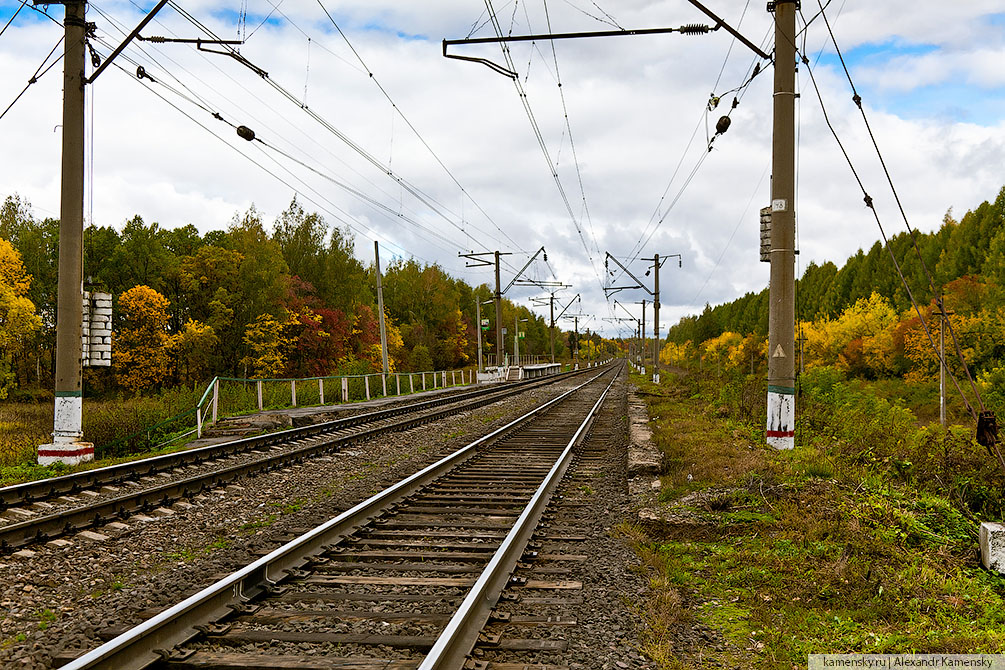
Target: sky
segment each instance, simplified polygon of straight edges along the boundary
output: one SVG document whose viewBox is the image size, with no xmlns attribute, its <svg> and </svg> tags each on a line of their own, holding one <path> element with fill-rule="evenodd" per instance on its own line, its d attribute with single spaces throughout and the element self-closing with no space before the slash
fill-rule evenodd
<svg viewBox="0 0 1005 670">
<path fill-rule="evenodd" d="M 360 260 L 371 262 L 374 239 L 380 243 L 383 266 L 394 256 L 438 264 L 471 284 L 492 283 L 491 267 L 468 267 L 459 253 L 502 251 L 504 287 L 542 245 L 549 262 L 534 261 L 524 277 L 563 284 L 555 302 L 580 315 L 580 325 L 613 336 L 630 333 L 630 324 L 612 319 L 640 314 L 645 289 L 623 289 L 607 299 L 604 288 L 635 283 L 605 270 L 605 253 L 615 256 L 652 289 L 644 257 L 671 256 L 661 271 L 662 330 L 684 316 L 767 286 L 769 265 L 758 261 L 758 210 L 770 202 L 772 68 L 722 29 L 701 35 L 663 35 L 514 43 L 509 50 L 517 81 L 478 63 L 443 58 L 441 40 L 493 36 L 490 6 L 502 31 L 513 35 L 665 27 L 711 22 L 686 0 L 429 0 L 425 2 L 272 0 L 177 0 L 163 9 L 141 35 L 244 41 L 228 56 L 228 46 L 135 42 L 87 89 L 88 135 L 85 221 L 119 228 L 136 214 L 167 229 L 191 223 L 203 232 L 224 228 L 253 205 L 270 224 L 295 199 L 334 226 L 352 228 Z M 931 0 L 830 0 L 825 12 L 912 226 L 926 232 L 996 196 L 1005 179 L 1005 16 L 998 1 L 972 0 L 949 7 Z M 827 126 L 809 75 L 812 70 L 827 112 L 891 235 L 905 229 L 816 1 L 804 0 L 798 44 L 811 63 L 798 69 L 798 272 L 811 262 L 838 263 L 879 238 L 879 231 Z M 15 193 L 30 201 L 37 216 L 59 216 L 61 61 L 26 90 L 0 121 L 0 198 Z M 0 111 L 16 98 L 36 70 L 61 55 L 62 6 L 49 4 L 47 17 L 27 5 L 0 35 Z M 155 3 L 103 0 L 88 5 L 87 19 L 97 25 L 91 45 L 102 61 Z M 703 3 L 765 51 L 772 49 L 772 18 L 761 1 L 707 0 Z M 450 52 L 506 64 L 499 45 L 452 46 Z M 505 295 L 527 307 L 547 290 L 518 284 Z M 0 26 L 14 15 L 21 0 L 0 0 Z M 708 145 L 721 114 L 731 115 L 730 129 Z M 243 124 L 262 142 L 247 142 L 234 131 Z"/>
</svg>

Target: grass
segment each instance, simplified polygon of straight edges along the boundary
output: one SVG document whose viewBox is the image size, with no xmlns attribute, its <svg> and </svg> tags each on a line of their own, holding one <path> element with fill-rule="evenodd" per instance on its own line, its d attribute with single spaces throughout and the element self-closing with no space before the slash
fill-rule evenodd
<svg viewBox="0 0 1005 670">
<path fill-rule="evenodd" d="M 724 667 L 785 669 L 805 667 L 809 653 L 1005 653 L 1005 578 L 979 568 L 975 500 L 953 495 L 928 475 L 948 476 L 941 468 L 941 456 L 924 459 L 911 433 L 881 437 L 882 422 L 910 419 L 892 405 L 873 405 L 872 425 L 854 427 L 862 435 L 829 435 L 821 422 L 815 434 L 803 433 L 795 450 L 780 453 L 763 446 L 735 403 L 724 400 L 722 386 L 666 377 L 658 388 L 636 377 L 654 420 L 654 440 L 666 456 L 659 503 L 667 523 L 643 529 L 625 526 L 620 531 L 633 543 L 650 575 L 651 597 L 639 608 L 646 625 L 642 648 L 664 668 L 701 668 L 711 656 Z M 965 448 L 955 457 L 956 468 L 968 462 Z M 983 474 L 965 469 L 956 474 L 982 480 Z M 850 404 L 830 413 L 852 412 Z"/>
</svg>

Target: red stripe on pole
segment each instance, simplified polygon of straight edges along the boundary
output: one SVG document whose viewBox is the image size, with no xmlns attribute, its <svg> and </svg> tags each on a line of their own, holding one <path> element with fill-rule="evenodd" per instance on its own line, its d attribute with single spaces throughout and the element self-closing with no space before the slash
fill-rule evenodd
<svg viewBox="0 0 1005 670">
<path fill-rule="evenodd" d="M 77 449 L 70 449 L 66 450 L 54 449 L 38 449 L 38 456 L 54 457 L 75 456 L 85 455 L 94 453 L 93 448 L 81 448 Z"/>
<path fill-rule="evenodd" d="M 765 432 L 767 437 L 794 437 L 794 431 L 777 431 L 769 430 Z"/>
</svg>

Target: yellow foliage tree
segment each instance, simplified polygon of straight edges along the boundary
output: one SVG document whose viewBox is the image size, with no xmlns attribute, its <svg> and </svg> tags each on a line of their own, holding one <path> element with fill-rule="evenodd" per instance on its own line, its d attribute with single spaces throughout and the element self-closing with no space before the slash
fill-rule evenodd
<svg viewBox="0 0 1005 670">
<path fill-rule="evenodd" d="M 119 297 L 120 327 L 113 337 L 113 362 L 119 383 L 134 393 L 153 388 L 164 382 L 170 373 L 171 365 L 170 353 L 172 340 L 167 331 L 169 319 L 167 311 L 170 303 L 163 295 L 148 286 L 142 285 L 131 288 Z"/>
<path fill-rule="evenodd" d="M 0 239 L 0 399 L 5 399 L 16 380 L 12 367 L 13 358 L 22 352 L 30 336 L 40 328 L 41 321 L 35 310 L 35 305 L 26 296 L 31 284 L 31 276 L 25 271 L 21 257 L 15 248 L 4 239 Z"/>
<path fill-rule="evenodd" d="M 821 365 L 832 366 L 847 372 L 877 376 L 888 374 L 894 370 L 894 336 L 899 319 L 896 311 L 885 298 L 874 292 L 867 298 L 862 298 L 846 309 L 835 319 L 824 319 L 800 324 L 805 338 L 804 354 L 806 367 Z"/>
<path fill-rule="evenodd" d="M 726 331 L 714 338 L 709 339 L 702 343 L 702 349 L 704 358 L 709 361 L 718 363 L 726 366 L 730 365 L 730 360 L 736 356 L 735 351 L 740 347 L 744 340 L 743 336 L 738 333 L 730 331 Z"/>
<path fill-rule="evenodd" d="M 248 354 L 241 361 L 256 378 L 278 378 L 283 376 L 287 364 L 286 352 L 291 344 L 290 339 L 285 332 L 285 325 L 269 314 L 261 314 L 247 327 L 243 339 L 244 344 L 248 350 Z"/>
</svg>

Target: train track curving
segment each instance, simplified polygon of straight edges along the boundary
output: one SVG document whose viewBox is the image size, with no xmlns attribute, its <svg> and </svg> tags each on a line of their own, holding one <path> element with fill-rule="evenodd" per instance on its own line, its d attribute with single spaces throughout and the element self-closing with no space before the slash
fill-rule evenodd
<svg viewBox="0 0 1005 670">
<path fill-rule="evenodd" d="M 582 603 L 576 592 L 581 585 L 569 576 L 570 566 L 587 559 L 581 548 L 588 538 L 561 520 L 573 503 L 557 494 L 603 466 L 582 447 L 621 367 L 612 367 L 348 510 L 134 628 L 121 632 L 107 643 L 70 661 L 66 668 L 256 669 L 436 670 L 561 670 L 563 664 L 527 664 L 537 654 L 552 658 L 564 649 L 561 631 L 577 622 L 560 611 L 564 605 Z"/>
<path fill-rule="evenodd" d="M 315 424 L 81 472 L 60 477 L 0 488 L 0 552 L 9 551 L 162 507 L 180 499 L 231 483 L 243 477 L 284 467 L 345 448 L 350 445 L 388 433 L 405 430 L 486 405 L 587 371 L 581 370 L 573 373 L 454 394 Z"/>
</svg>

